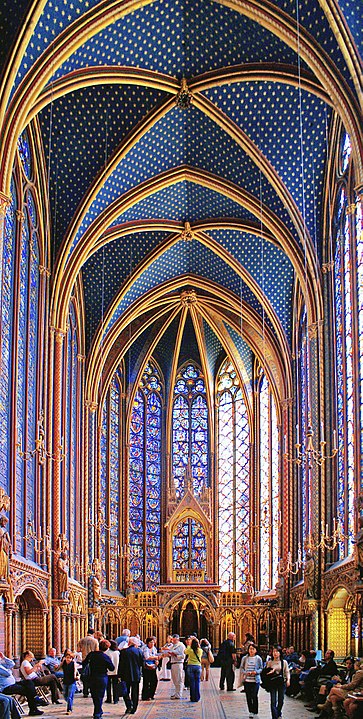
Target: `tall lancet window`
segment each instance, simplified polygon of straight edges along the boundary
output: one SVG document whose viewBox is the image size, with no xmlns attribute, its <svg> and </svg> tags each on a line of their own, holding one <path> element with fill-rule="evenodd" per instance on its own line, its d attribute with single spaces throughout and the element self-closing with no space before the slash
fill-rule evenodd
<svg viewBox="0 0 363 719">
<path fill-rule="evenodd" d="M 25 534 L 25 525 L 27 520 L 36 521 L 36 485 L 38 474 L 37 456 L 29 457 L 35 446 L 37 423 L 39 412 L 38 395 L 37 358 L 38 354 L 39 292 L 39 225 L 35 197 L 30 182 L 32 171 L 31 153 L 28 135 L 24 133 L 19 140 L 18 149 L 21 169 L 19 187 L 22 185 L 22 204 L 18 218 L 19 222 L 15 271 L 18 277 L 18 296 L 13 300 L 17 308 L 16 319 L 13 320 L 13 341 L 16 345 L 16 381 L 16 414 L 17 440 L 19 448 L 29 456 L 26 462 L 17 452 L 16 467 L 16 521 L 18 536 L 18 549 L 34 560 L 34 543 L 28 541 L 26 548 L 19 537 Z"/>
<path fill-rule="evenodd" d="M 200 496 L 203 490 L 208 484 L 208 412 L 205 383 L 201 372 L 195 364 L 189 362 L 180 369 L 177 375 L 174 390 L 174 397 L 172 415 L 172 473 L 177 499 L 184 495 L 187 467 L 190 462 L 193 491 L 196 497 Z"/>
<path fill-rule="evenodd" d="M 260 499 L 259 503 L 260 535 L 260 590 L 271 589 L 277 581 L 279 515 L 279 463 L 278 459 L 279 443 L 275 400 L 265 373 L 261 373 L 259 381 L 259 416 L 260 438 L 259 444 L 260 452 Z"/>
<path fill-rule="evenodd" d="M 155 590 L 160 582 L 161 517 L 160 513 L 161 493 L 161 435 L 163 390 L 161 374 L 155 363 L 151 359 L 146 367 L 133 403 L 130 422 L 129 441 L 129 568 L 133 586 L 135 591 Z"/>
<path fill-rule="evenodd" d="M 103 408 L 102 417 L 102 425 L 100 441 L 100 506 L 105 508 L 106 525 L 102 529 L 100 536 L 100 556 L 105 586 L 110 590 L 117 590 L 119 586 L 118 559 L 120 540 L 120 518 L 121 454 L 122 420 L 121 396 L 122 392 L 122 375 L 118 369 L 112 379 Z"/>
<path fill-rule="evenodd" d="M 344 534 L 348 537 L 347 546 L 342 542 L 339 549 L 339 556 L 344 557 L 346 550 L 351 551 L 354 532 L 354 486 L 355 464 L 354 436 L 355 432 L 355 397 L 353 347 L 353 313 L 352 242 L 351 233 L 352 227 L 349 209 L 351 202 L 349 191 L 349 173 L 351 149 L 348 134 L 343 134 L 338 170 L 340 176 L 336 197 L 334 219 L 334 278 L 335 300 L 336 365 L 337 418 L 338 442 L 337 516 L 342 526 Z"/>
<path fill-rule="evenodd" d="M 222 591 L 245 591 L 247 588 L 249 569 L 250 533 L 250 433 L 248 415 L 238 376 L 231 362 L 228 358 L 221 367 L 217 381 L 218 445 L 218 494 L 219 516 L 219 581 Z"/>
</svg>

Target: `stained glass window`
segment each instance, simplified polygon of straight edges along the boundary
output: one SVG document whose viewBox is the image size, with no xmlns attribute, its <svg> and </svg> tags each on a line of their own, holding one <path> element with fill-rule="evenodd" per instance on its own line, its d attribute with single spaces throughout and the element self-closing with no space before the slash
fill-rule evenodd
<svg viewBox="0 0 363 719">
<path fill-rule="evenodd" d="M 0 397 L 0 485 L 9 496 L 10 491 L 9 486 L 9 447 L 11 446 L 9 432 L 11 426 L 10 415 L 11 357 L 11 342 L 13 323 L 13 310 L 14 264 L 16 240 L 16 226 L 15 213 L 16 207 L 14 182 L 12 182 L 11 191 L 11 202 L 6 212 L 2 264 L 1 307 L 1 348 Z"/>
<path fill-rule="evenodd" d="M 246 591 L 249 570 L 250 530 L 250 434 L 247 412 L 238 376 L 231 362 L 228 358 L 222 366 L 217 379 L 218 435 L 218 493 L 219 515 L 219 581 L 222 591 Z"/>
<path fill-rule="evenodd" d="M 194 495 L 200 496 L 203 490 L 208 484 L 208 411 L 204 379 L 201 372 L 196 365 L 189 362 L 178 372 L 174 388 L 175 399 L 173 403 L 172 424 L 172 472 L 177 498 L 183 497 L 188 463 L 190 462 Z"/>
<path fill-rule="evenodd" d="M 277 581 L 279 517 L 279 463 L 278 459 L 279 443 L 275 400 L 266 376 L 263 372 L 260 378 L 259 404 L 260 446 L 260 551 L 260 590 L 268 590 L 275 585 Z"/>
<path fill-rule="evenodd" d="M 27 454 L 26 462 L 17 452 L 16 463 L 16 516 L 18 532 L 18 549 L 23 553 L 24 547 L 19 535 L 25 535 L 26 520 L 35 521 L 35 509 L 37 464 L 36 455 L 30 456 L 35 446 L 38 413 L 37 400 L 37 375 L 38 333 L 39 283 L 39 251 L 35 205 L 30 189 L 26 194 L 21 223 L 19 257 L 19 285 L 17 327 L 17 392 L 16 403 L 17 425 L 17 440 L 20 449 Z M 26 555 L 34 560 L 34 544 L 28 541 L 26 549 Z"/>
<path fill-rule="evenodd" d="M 19 155 L 24 172 L 27 178 L 30 180 L 32 172 L 32 166 L 31 155 L 28 134 L 26 129 L 19 138 L 18 141 L 18 149 Z"/>
<path fill-rule="evenodd" d="M 99 505 L 104 508 L 105 514 L 106 526 L 102 527 L 100 534 L 100 555 L 104 585 L 108 590 L 117 590 L 119 586 L 119 548 L 121 544 L 120 499 L 121 473 L 121 448 L 122 414 L 121 400 L 122 374 L 118 369 L 111 382 L 103 408 L 102 415 L 100 443 L 100 472 Z"/>
<path fill-rule="evenodd" d="M 338 471 L 337 482 L 337 517 L 347 538 L 347 542 L 342 541 L 339 548 L 339 557 L 343 557 L 347 551 L 352 551 L 352 540 L 354 532 L 354 477 L 355 455 L 354 440 L 355 418 L 354 370 L 353 349 L 352 281 L 351 238 L 351 225 L 348 210 L 349 202 L 347 178 L 350 159 L 350 145 L 349 138 L 345 133 L 342 141 L 340 166 L 343 173 L 338 187 L 335 210 L 335 230 L 334 234 L 335 244 L 334 262 L 335 314 L 335 325 L 336 341 L 335 346 L 337 409 L 338 457 L 337 466 Z"/>
<path fill-rule="evenodd" d="M 201 569 L 205 571 L 207 553 L 205 533 L 201 524 L 193 518 L 189 518 L 179 523 L 173 536 L 173 545 L 172 549 L 173 555 L 173 570 Z"/>
<path fill-rule="evenodd" d="M 139 388 L 135 396 L 131 414 L 129 440 L 130 447 L 129 474 L 129 565 L 134 591 L 155 590 L 160 582 L 160 572 L 161 520 L 160 513 L 161 491 L 161 443 L 162 399 L 163 395 L 161 375 L 155 363 L 150 361 L 146 366 Z"/>
</svg>

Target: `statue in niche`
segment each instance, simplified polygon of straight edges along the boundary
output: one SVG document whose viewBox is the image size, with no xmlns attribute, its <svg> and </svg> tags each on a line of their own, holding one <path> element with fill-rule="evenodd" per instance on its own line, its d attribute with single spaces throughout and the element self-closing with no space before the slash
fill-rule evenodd
<svg viewBox="0 0 363 719">
<path fill-rule="evenodd" d="M 92 573 L 93 571 L 91 582 L 92 594 L 93 602 L 93 606 L 97 606 L 100 602 L 102 589 L 101 590 L 102 574 L 102 569 L 100 560 L 96 557 L 93 561 L 92 566 Z"/>
<path fill-rule="evenodd" d="M 9 567 L 9 561 L 12 555 L 12 547 L 10 537 L 7 528 L 8 519 L 5 514 L 1 514 L 0 517 L 0 581 L 4 580 L 9 584 L 9 576 L 10 572 Z"/>
<path fill-rule="evenodd" d="M 66 551 L 62 551 L 59 556 L 57 563 L 58 583 L 59 597 L 62 599 L 68 600 L 69 594 L 69 570 L 68 559 Z"/>
<path fill-rule="evenodd" d="M 315 598 L 315 562 L 313 554 L 309 551 L 306 555 L 306 561 L 305 559 L 303 574 L 304 572 L 304 593 L 306 598 L 311 599 Z"/>
</svg>

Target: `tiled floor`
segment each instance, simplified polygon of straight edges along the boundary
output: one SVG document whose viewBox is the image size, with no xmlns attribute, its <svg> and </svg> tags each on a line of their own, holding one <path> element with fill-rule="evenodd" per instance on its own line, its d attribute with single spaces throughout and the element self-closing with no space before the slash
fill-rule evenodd
<svg viewBox="0 0 363 719">
<path fill-rule="evenodd" d="M 151 702 L 140 702 L 136 715 L 137 719 L 248 719 L 248 713 L 245 695 L 238 690 L 232 693 L 222 692 L 218 690 L 219 669 L 212 669 L 210 681 L 201 683 L 201 701 L 196 704 L 189 703 L 189 691 L 184 691 L 185 698 L 179 701 L 170 700 L 170 682 L 159 682 L 155 700 Z M 306 710 L 300 700 L 296 700 L 286 697 L 283 712 L 284 719 L 311 719 L 313 715 Z M 76 694 L 72 719 L 92 719 L 93 705 L 91 698 L 86 699 L 80 694 Z M 124 712 L 124 703 L 121 699 L 118 705 L 104 704 L 104 719 L 120 719 Z M 259 697 L 259 719 L 270 719 L 269 696 L 264 690 L 260 688 Z M 61 706 L 44 707 L 43 719 L 63 719 L 66 713 L 66 706 L 64 702 Z"/>
</svg>

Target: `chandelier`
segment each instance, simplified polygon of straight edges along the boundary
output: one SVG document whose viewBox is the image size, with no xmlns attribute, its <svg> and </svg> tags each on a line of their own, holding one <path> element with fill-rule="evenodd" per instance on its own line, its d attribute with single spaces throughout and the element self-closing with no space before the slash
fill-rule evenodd
<svg viewBox="0 0 363 719">
<path fill-rule="evenodd" d="M 294 446 L 295 450 L 294 455 L 287 450 L 286 435 L 284 437 L 284 450 L 283 455 L 284 459 L 299 466 L 304 463 L 311 468 L 313 462 L 320 467 L 328 460 L 332 459 L 338 454 L 336 429 L 333 430 L 333 446 L 331 454 L 326 453 L 326 443 L 324 436 L 323 424 L 321 424 L 321 440 L 317 447 L 314 442 L 314 432 L 312 426 L 311 415 L 309 412 L 308 417 L 308 426 L 307 426 L 305 442 L 301 444 L 299 434 L 299 424 L 296 425 L 296 442 Z"/>
<path fill-rule="evenodd" d="M 16 443 L 19 456 L 25 461 L 29 461 L 36 456 L 40 465 L 44 465 L 47 459 L 61 462 L 65 459 L 65 454 L 63 448 L 63 437 L 55 453 L 49 452 L 46 446 L 44 423 L 44 411 L 41 410 L 37 424 L 37 435 L 35 441 L 35 445 L 33 449 L 24 451 L 21 448 L 20 442 Z"/>
</svg>

